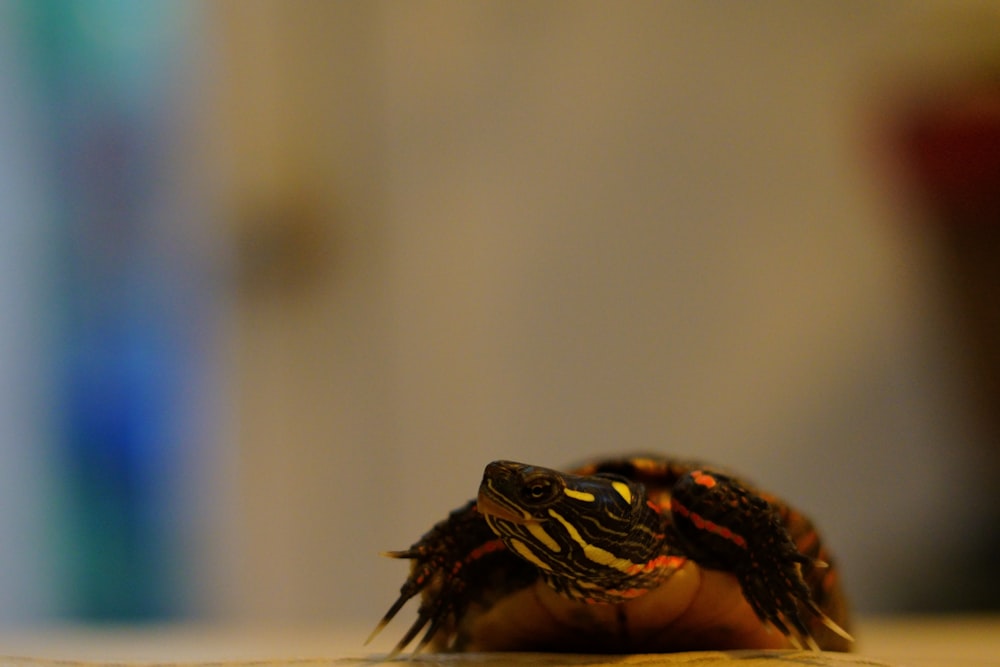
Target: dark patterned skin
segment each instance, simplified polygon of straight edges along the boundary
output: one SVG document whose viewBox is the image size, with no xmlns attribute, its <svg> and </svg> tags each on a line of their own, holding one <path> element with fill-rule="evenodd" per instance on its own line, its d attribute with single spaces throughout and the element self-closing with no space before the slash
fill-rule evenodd
<svg viewBox="0 0 1000 667">
<path fill-rule="evenodd" d="M 422 593 L 418 617 L 393 652 L 400 652 L 421 634 L 417 651 L 427 645 L 444 650 L 533 650 L 583 652 L 651 652 L 705 649 L 775 648 L 807 645 L 813 649 L 849 650 L 852 640 L 845 630 L 848 615 L 832 559 L 809 519 L 779 500 L 713 468 L 654 456 L 635 456 L 594 462 L 567 473 L 507 461 L 492 462 L 485 470 L 478 497 L 450 514 L 409 549 L 387 555 L 414 561 L 400 594 L 372 635 L 380 631 L 413 596 Z"/>
</svg>

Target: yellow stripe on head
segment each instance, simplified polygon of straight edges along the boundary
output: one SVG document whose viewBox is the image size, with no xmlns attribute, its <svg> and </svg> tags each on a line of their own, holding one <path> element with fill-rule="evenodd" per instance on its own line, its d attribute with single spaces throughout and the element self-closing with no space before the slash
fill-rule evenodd
<svg viewBox="0 0 1000 667">
<path fill-rule="evenodd" d="M 632 500 L 632 495 L 629 486 L 623 482 L 615 481 L 611 485 L 619 495 L 624 499 L 626 503 L 631 504 Z"/>
<path fill-rule="evenodd" d="M 573 499 L 585 502 L 595 502 L 595 497 L 592 493 L 579 491 L 565 487 L 564 494 Z"/>
<path fill-rule="evenodd" d="M 552 536 L 547 533 L 542 525 L 536 522 L 527 523 L 527 529 L 535 539 L 546 547 L 549 551 L 557 553 L 561 551 L 561 547 Z"/>
<path fill-rule="evenodd" d="M 550 571 L 551 567 L 537 556 L 530 548 L 529 546 L 522 541 L 515 538 L 509 538 L 509 546 L 523 558 L 543 570 Z"/>
<path fill-rule="evenodd" d="M 562 524 L 571 538 L 582 547 L 585 556 L 591 561 L 629 574 L 636 564 L 628 560 L 621 558 L 602 548 L 587 542 L 579 532 L 575 526 L 554 510 L 550 509 L 548 514 Z"/>
</svg>

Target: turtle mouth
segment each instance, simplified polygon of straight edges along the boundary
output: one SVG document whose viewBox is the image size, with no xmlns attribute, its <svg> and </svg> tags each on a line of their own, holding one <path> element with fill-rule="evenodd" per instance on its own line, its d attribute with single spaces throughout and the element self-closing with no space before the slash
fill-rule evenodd
<svg viewBox="0 0 1000 667">
<path fill-rule="evenodd" d="M 508 507 L 493 499 L 486 490 L 481 490 L 477 499 L 477 509 L 481 514 L 521 525 L 526 524 L 534 520 L 533 518 Z"/>
</svg>

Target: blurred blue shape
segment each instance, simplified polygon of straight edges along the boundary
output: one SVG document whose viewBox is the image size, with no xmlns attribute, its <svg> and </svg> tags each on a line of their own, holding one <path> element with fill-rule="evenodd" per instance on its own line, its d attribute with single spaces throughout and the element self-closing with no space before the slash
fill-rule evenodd
<svg viewBox="0 0 1000 667">
<path fill-rule="evenodd" d="M 177 216 L 171 213 L 171 151 L 178 100 L 177 83 L 182 77 L 190 4 L 157 0 L 27 0 L 17 5 L 29 60 L 31 95 L 37 106 L 43 142 L 45 190 L 50 206 L 49 232 L 54 309 L 53 368 L 56 455 L 63 498 L 58 529 L 61 613 L 77 619 L 127 621 L 164 618 L 179 613 L 182 606 L 174 579 L 178 554 L 171 485 L 182 451 L 185 379 L 190 382 L 198 342 L 189 325 L 197 316 L 197 300 L 191 299 L 187 260 L 170 229 Z"/>
</svg>

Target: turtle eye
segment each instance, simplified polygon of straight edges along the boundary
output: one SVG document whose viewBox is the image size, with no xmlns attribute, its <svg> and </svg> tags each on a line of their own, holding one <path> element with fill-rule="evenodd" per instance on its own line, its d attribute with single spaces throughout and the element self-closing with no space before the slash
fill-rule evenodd
<svg viewBox="0 0 1000 667">
<path fill-rule="evenodd" d="M 522 498 L 525 502 L 532 503 L 538 503 L 551 499 L 555 490 L 555 485 L 552 480 L 546 477 L 537 477 L 535 478 L 526 480 L 522 488 L 521 493 Z"/>
</svg>

